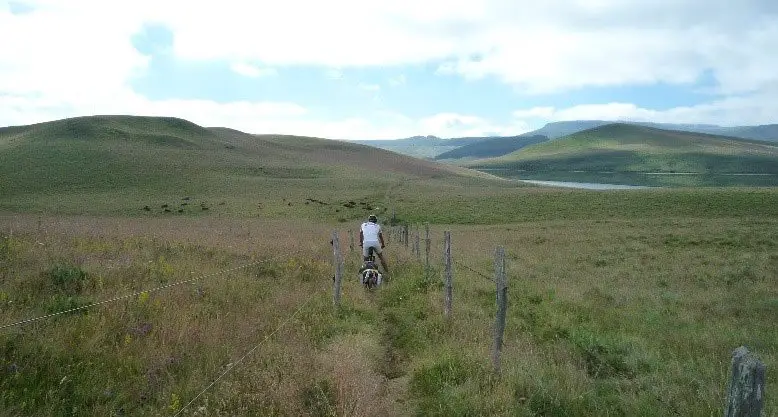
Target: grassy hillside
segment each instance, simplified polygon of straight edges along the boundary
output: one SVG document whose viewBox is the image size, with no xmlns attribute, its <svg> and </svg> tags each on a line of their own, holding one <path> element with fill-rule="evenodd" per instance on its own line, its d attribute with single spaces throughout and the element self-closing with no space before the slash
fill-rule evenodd
<svg viewBox="0 0 778 417">
<path fill-rule="evenodd" d="M 592 178 L 592 174 L 630 174 L 628 179 L 639 184 L 654 185 L 670 185 L 679 177 L 656 175 L 678 173 L 699 175 L 683 177 L 683 181 L 702 181 L 702 185 L 720 185 L 704 182 L 717 176 L 728 175 L 731 183 L 749 184 L 755 181 L 762 181 L 766 185 L 778 184 L 778 146 L 768 142 L 697 133 L 674 131 L 623 124 L 611 124 L 579 132 L 559 139 L 527 147 L 505 156 L 466 164 L 471 168 L 488 169 L 510 176 L 519 175 L 526 178 L 560 179 L 567 178 L 574 181 L 586 175 L 588 180 L 603 180 Z M 608 178 L 617 182 L 620 178 Z M 698 176 L 709 175 L 707 179 Z"/>
<path fill-rule="evenodd" d="M 101 116 L 70 119 L 0 130 L 0 209 L 72 212 L 136 212 L 147 205 L 161 212 L 164 204 L 175 205 L 169 209 L 186 213 L 200 210 L 200 203 L 210 206 L 229 201 L 231 210 L 257 212 L 257 196 L 266 203 L 261 209 L 272 212 L 291 201 L 302 203 L 306 199 L 320 200 L 329 199 L 333 191 L 355 189 L 361 190 L 345 200 L 382 195 L 388 186 L 402 180 L 475 180 L 486 177 L 478 172 L 416 159 L 376 148 L 341 141 L 287 136 L 252 135 L 226 128 L 205 128 L 180 119 L 118 116 Z M 199 198 L 196 204 L 178 207 L 184 197 Z M 326 216 L 340 216 L 334 206 Z"/>
<path fill-rule="evenodd" d="M 438 160 L 457 159 L 472 158 L 485 158 L 505 155 L 530 145 L 547 141 L 547 137 L 539 135 L 533 136 L 522 136 L 494 138 L 486 139 L 470 144 L 462 146 L 456 149 L 439 154 L 433 159 Z"/>
</svg>

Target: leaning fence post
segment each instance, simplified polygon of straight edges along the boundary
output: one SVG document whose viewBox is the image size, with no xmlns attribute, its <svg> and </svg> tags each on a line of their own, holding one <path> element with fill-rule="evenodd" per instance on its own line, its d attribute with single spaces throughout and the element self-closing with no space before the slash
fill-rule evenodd
<svg viewBox="0 0 778 417">
<path fill-rule="evenodd" d="M 338 231 L 334 230 L 332 236 L 333 256 L 333 260 L 335 268 L 334 283 L 334 290 L 333 301 L 335 306 L 340 307 L 340 301 L 341 283 L 343 267 L 342 263 L 342 259 L 340 250 L 339 241 Z"/>
<path fill-rule="evenodd" d="M 761 417 L 764 400 L 765 370 L 765 365 L 743 345 L 733 351 L 731 366 L 731 378 L 729 382 L 727 393 L 727 403 L 725 411 L 725 417 Z"/>
<path fill-rule="evenodd" d="M 444 314 L 446 318 L 450 317 L 452 307 L 453 285 L 451 249 L 451 238 L 450 231 L 444 231 L 444 265 L 445 269 L 444 284 Z"/>
<path fill-rule="evenodd" d="M 503 339 L 506 321 L 507 299 L 507 286 L 505 270 L 505 253 L 503 247 L 498 247 L 495 252 L 495 260 L 494 264 L 495 270 L 495 274 L 497 305 L 497 312 L 494 330 L 494 339 L 492 353 L 492 359 L 495 372 L 500 373 L 501 368 L 500 359 L 500 354 L 502 349 Z"/>
</svg>

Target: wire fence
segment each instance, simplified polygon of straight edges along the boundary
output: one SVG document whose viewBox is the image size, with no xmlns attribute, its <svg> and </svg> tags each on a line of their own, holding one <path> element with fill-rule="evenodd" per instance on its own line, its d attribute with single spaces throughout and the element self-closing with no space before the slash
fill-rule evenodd
<svg viewBox="0 0 778 417">
<path fill-rule="evenodd" d="M 9 323 L 2 325 L 0 329 L 6 329 L 70 313 L 113 303 L 146 294 L 152 293 L 228 274 L 237 271 L 279 260 L 280 256 L 275 256 L 257 261 L 184 280 L 179 281 L 114 297 L 82 306 Z M 185 405 L 176 412 L 174 416 L 178 416 L 193 404 L 218 382 L 245 360 L 249 356 L 258 349 L 290 322 L 307 306 L 318 296 L 327 291 L 327 289 L 315 292 L 309 297 L 290 315 L 284 318 L 278 326 L 258 343 L 244 354 L 236 361 L 230 364 L 228 368 L 221 373 Z"/>
<path fill-rule="evenodd" d="M 194 278 L 180 281 L 164 285 L 149 289 L 138 291 L 120 296 L 89 304 L 40 316 L 6 324 L 0 326 L 0 330 L 18 326 L 50 318 L 65 314 L 112 303 L 138 296 L 145 293 L 147 294 L 198 281 L 225 274 L 239 270 L 266 263 L 275 259 L 270 258 L 259 261 L 224 270 Z"/>
<path fill-rule="evenodd" d="M 256 350 L 266 342 L 303 310 L 316 296 L 320 295 L 324 291 L 318 291 L 309 297 L 301 306 L 296 309 L 294 313 L 281 322 L 282 323 L 278 326 L 262 340 L 239 359 L 233 363 L 223 372 L 209 384 L 191 400 L 178 411 L 173 417 L 178 416 L 204 394 L 220 380 Z"/>
<path fill-rule="evenodd" d="M 444 231 L 444 241 L 443 262 L 445 266 L 444 276 L 444 313 L 446 320 L 450 318 L 452 310 L 453 288 L 453 279 L 451 265 L 455 265 L 468 271 L 483 279 L 495 284 L 496 296 L 496 310 L 494 328 L 494 337 L 491 356 L 495 372 L 500 373 L 501 367 L 501 354 L 506 326 L 507 294 L 507 282 L 505 258 L 505 249 L 499 245 L 496 249 L 494 263 L 495 268 L 493 277 L 464 263 L 453 259 L 450 242 L 451 231 Z M 388 235 L 397 240 L 421 262 L 419 227 L 416 226 L 413 240 L 414 244 L 410 244 L 410 237 L 411 229 L 408 224 L 390 228 Z M 428 274 L 430 267 L 430 240 L 429 227 L 425 225 L 425 245 L 426 249 L 425 260 L 425 269 Z"/>
<path fill-rule="evenodd" d="M 452 260 L 454 264 L 469 271 L 482 278 L 491 282 L 494 282 L 494 278 L 465 264 L 455 260 Z"/>
</svg>

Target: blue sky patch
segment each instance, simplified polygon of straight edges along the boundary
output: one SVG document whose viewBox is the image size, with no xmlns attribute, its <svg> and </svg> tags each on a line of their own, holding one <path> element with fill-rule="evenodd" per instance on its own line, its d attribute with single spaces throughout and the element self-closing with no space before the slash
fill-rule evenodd
<svg viewBox="0 0 778 417">
<path fill-rule="evenodd" d="M 22 15 L 30 13 L 34 11 L 35 7 L 26 3 L 19 1 L 10 1 L 8 4 L 10 13 L 14 15 Z"/>
</svg>

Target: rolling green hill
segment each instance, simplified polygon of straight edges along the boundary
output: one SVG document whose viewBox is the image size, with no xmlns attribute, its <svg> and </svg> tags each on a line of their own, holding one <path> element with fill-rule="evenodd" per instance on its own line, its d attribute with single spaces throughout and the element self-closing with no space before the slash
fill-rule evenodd
<svg viewBox="0 0 778 417">
<path fill-rule="evenodd" d="M 383 194 L 387 186 L 402 180 L 465 180 L 488 177 L 476 171 L 434 163 L 363 145 L 334 140 L 278 135 L 253 135 L 226 128 L 206 128 L 181 119 L 131 116 L 94 116 L 67 119 L 25 126 L 17 126 L 0 129 L 0 209 L 25 210 L 106 211 L 133 211 L 145 205 L 166 204 L 166 199 L 176 199 L 191 195 L 243 202 L 244 211 L 258 196 L 280 202 L 287 198 L 322 200 L 331 196 L 333 191 L 344 189 L 374 190 L 374 194 Z"/>
<path fill-rule="evenodd" d="M 533 136 L 523 136 L 492 138 L 481 140 L 438 155 L 433 159 L 438 160 L 452 160 L 470 158 L 484 158 L 501 156 L 515 151 L 530 145 L 547 141 L 547 137 L 539 135 Z"/>
<path fill-rule="evenodd" d="M 446 139 L 433 136 L 416 136 L 408 138 L 391 140 L 355 140 L 351 142 L 379 148 L 418 158 L 439 160 L 464 158 L 460 156 L 451 157 L 449 153 L 454 151 L 453 155 L 463 155 L 480 146 L 478 142 L 489 141 L 509 141 L 513 138 L 524 137 L 544 136 L 551 139 L 555 139 L 570 135 L 590 129 L 616 123 L 684 132 L 726 136 L 772 142 L 778 142 L 778 124 L 735 126 L 723 126 L 707 124 L 683 124 L 644 122 L 595 120 L 573 120 L 567 121 L 551 122 L 536 130 L 510 137 L 463 137 Z M 483 157 L 500 156 L 496 154 L 477 155 Z M 457 150 L 464 147 L 468 147 L 462 151 Z"/>
<path fill-rule="evenodd" d="M 590 129 L 550 141 L 530 146 L 504 156 L 486 160 L 475 161 L 465 165 L 472 168 L 488 170 L 508 176 L 519 176 L 527 179 L 580 180 L 603 182 L 616 181 L 620 183 L 630 182 L 643 185 L 723 185 L 720 178 L 707 182 L 699 177 L 707 175 L 711 179 L 724 174 L 730 183 L 772 185 L 778 180 L 778 146 L 769 142 L 691 132 L 673 131 L 642 126 L 614 123 Z M 672 175 L 660 177 L 661 174 L 682 174 L 687 175 L 682 180 Z M 615 174 L 628 176 L 623 178 L 613 178 Z"/>
<path fill-rule="evenodd" d="M 778 124 L 743 126 L 724 126 L 704 124 L 681 124 L 646 122 L 635 122 L 596 120 L 574 120 L 568 121 L 551 122 L 534 131 L 527 133 L 527 135 L 543 135 L 554 139 L 580 132 L 585 130 L 616 123 L 686 132 L 729 136 L 739 138 L 778 142 Z"/>
</svg>

